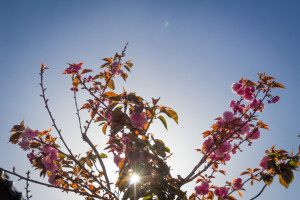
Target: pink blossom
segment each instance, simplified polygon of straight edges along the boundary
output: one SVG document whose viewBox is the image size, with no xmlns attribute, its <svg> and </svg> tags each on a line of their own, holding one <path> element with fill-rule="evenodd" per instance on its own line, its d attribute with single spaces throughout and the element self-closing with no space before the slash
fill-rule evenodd
<svg viewBox="0 0 300 200">
<path fill-rule="evenodd" d="M 232 154 L 235 154 L 236 152 L 237 146 L 239 146 L 235 143 L 232 150 Z"/>
<path fill-rule="evenodd" d="M 253 98 L 255 90 L 254 88 L 246 87 L 245 90 L 244 95 L 244 99 L 248 101 L 252 101 L 254 97 Z"/>
<path fill-rule="evenodd" d="M 114 153 L 114 161 L 117 166 L 118 166 L 120 162 L 122 159 L 120 156 Z"/>
<path fill-rule="evenodd" d="M 52 147 L 48 145 L 43 145 L 42 150 L 43 153 L 47 155 L 49 155 L 52 149 Z"/>
<path fill-rule="evenodd" d="M 241 89 L 242 91 L 242 84 L 240 83 L 233 83 L 232 86 L 232 90 L 236 93 L 238 93 Z"/>
<path fill-rule="evenodd" d="M 214 160 L 219 160 L 221 158 L 216 155 L 217 154 L 212 153 L 211 153 L 209 157 Z"/>
<path fill-rule="evenodd" d="M 82 63 L 78 63 L 80 64 L 68 64 L 71 66 L 64 71 L 68 74 L 77 73 L 81 68 Z"/>
<path fill-rule="evenodd" d="M 118 67 L 111 67 L 113 68 L 109 70 L 111 74 L 118 75 L 122 74 L 123 71 L 121 69 L 120 71 Z"/>
<path fill-rule="evenodd" d="M 233 146 L 228 142 L 224 142 L 215 152 L 216 156 L 221 157 L 225 155 L 225 153 L 229 152 L 231 150 L 231 146 Z"/>
<path fill-rule="evenodd" d="M 22 138 L 25 140 L 31 140 L 33 139 L 38 135 L 38 131 L 34 131 L 28 127 L 26 127 L 25 130 L 23 130 L 22 134 Z"/>
<path fill-rule="evenodd" d="M 242 179 L 240 178 L 236 178 L 238 179 L 234 180 L 233 187 L 234 189 L 238 190 L 242 189 L 243 184 L 242 183 Z"/>
<path fill-rule="evenodd" d="M 57 174 L 58 173 L 52 173 L 52 174 L 49 178 L 48 180 L 50 184 L 55 186 L 58 185 L 58 184 L 60 180 L 61 179 L 55 179 L 55 178 Z"/>
<path fill-rule="evenodd" d="M 22 141 L 17 144 L 24 150 L 24 151 L 29 150 L 30 147 L 29 142 L 30 141 L 26 140 L 23 139 Z"/>
<path fill-rule="evenodd" d="M 237 83 L 233 83 L 232 86 L 232 88 L 233 92 L 234 92 L 240 96 L 243 96 L 245 91 L 244 91 L 242 83 L 244 82 L 241 80 Z"/>
<path fill-rule="evenodd" d="M 254 99 L 252 103 L 250 105 L 250 109 L 255 110 L 256 108 L 258 112 L 261 112 L 264 105 L 261 101 L 261 100 Z M 261 108 L 258 108 L 259 107 Z"/>
<path fill-rule="evenodd" d="M 229 122 L 235 119 L 235 117 L 233 113 L 229 111 L 227 111 L 223 113 L 223 119 L 227 122 Z"/>
<path fill-rule="evenodd" d="M 239 113 L 243 113 L 243 107 L 238 103 L 237 103 L 233 100 L 230 102 L 230 106 L 234 113 L 239 112 Z"/>
<path fill-rule="evenodd" d="M 217 126 L 221 128 L 224 127 L 225 121 L 224 119 L 221 119 L 217 121 L 216 124 Z"/>
<path fill-rule="evenodd" d="M 229 153 L 225 155 L 224 158 L 225 161 L 229 161 L 231 158 L 230 154 Z"/>
<path fill-rule="evenodd" d="M 213 140 L 212 136 L 211 138 L 210 136 L 209 138 L 205 140 L 203 144 L 203 148 L 204 152 L 208 152 L 209 149 L 212 150 Z"/>
<path fill-rule="evenodd" d="M 122 140 L 123 144 L 127 146 L 130 140 L 130 139 L 124 132 L 122 135 Z"/>
<path fill-rule="evenodd" d="M 246 134 L 250 131 L 250 127 L 248 123 L 245 124 L 245 122 L 241 120 L 241 126 L 242 126 L 240 131 L 242 134 Z"/>
<path fill-rule="evenodd" d="M 218 188 L 214 191 L 215 195 L 224 198 L 222 199 L 227 199 L 228 198 L 227 193 L 228 195 L 228 188 L 224 187 L 219 187 L 221 188 Z"/>
<path fill-rule="evenodd" d="M 57 166 L 55 163 L 52 163 L 51 159 L 47 156 L 42 159 L 43 166 L 44 164 L 45 170 L 46 170 L 52 173 L 56 171 L 58 167 Z"/>
<path fill-rule="evenodd" d="M 203 181 L 200 186 L 196 186 L 195 189 L 197 195 L 205 195 L 209 193 L 209 183 L 205 181 Z"/>
<path fill-rule="evenodd" d="M 112 65 L 112 67 L 116 67 L 120 66 L 120 62 L 113 62 Z"/>
<path fill-rule="evenodd" d="M 49 155 L 51 160 L 53 161 L 57 160 L 58 156 L 58 153 L 56 149 L 55 148 L 51 148 L 50 153 Z"/>
<path fill-rule="evenodd" d="M 267 165 L 270 160 L 273 160 L 268 156 L 264 156 L 260 162 L 259 165 L 262 169 L 263 170 L 267 170 L 268 169 L 268 165 Z"/>
<path fill-rule="evenodd" d="M 257 129 L 253 129 L 251 132 L 247 133 L 246 137 L 251 140 L 256 140 L 260 138 L 260 131 Z"/>
<path fill-rule="evenodd" d="M 27 153 L 27 157 L 32 165 L 33 161 L 36 157 L 34 154 L 34 150 L 32 150 L 32 152 L 28 154 Z"/>
<path fill-rule="evenodd" d="M 279 101 L 280 97 L 278 96 L 274 96 L 276 97 L 273 97 L 271 101 L 273 102 L 271 103 L 275 103 Z"/>
<path fill-rule="evenodd" d="M 139 114 L 135 112 L 133 112 L 130 117 L 131 123 L 134 128 L 138 128 L 142 129 L 147 122 L 147 118 L 145 113 L 141 113 Z"/>
</svg>

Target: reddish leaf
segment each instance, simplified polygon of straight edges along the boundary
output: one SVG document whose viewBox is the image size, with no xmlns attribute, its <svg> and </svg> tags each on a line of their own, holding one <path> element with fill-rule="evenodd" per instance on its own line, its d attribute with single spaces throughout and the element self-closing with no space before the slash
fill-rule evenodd
<svg viewBox="0 0 300 200">
<path fill-rule="evenodd" d="M 92 72 L 92 70 L 90 69 L 83 69 L 81 73 L 82 74 L 89 73 L 87 72 Z"/>
</svg>

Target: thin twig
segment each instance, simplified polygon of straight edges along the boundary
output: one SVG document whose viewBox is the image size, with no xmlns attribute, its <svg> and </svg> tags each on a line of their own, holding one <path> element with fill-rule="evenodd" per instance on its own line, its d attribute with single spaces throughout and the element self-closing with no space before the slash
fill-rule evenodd
<svg viewBox="0 0 300 200">
<path fill-rule="evenodd" d="M 267 184 L 265 184 L 259 193 L 254 197 L 249 200 L 253 200 L 260 196 L 264 190 L 266 188 Z"/>
<path fill-rule="evenodd" d="M 30 190 L 29 189 L 29 180 L 27 179 L 30 179 L 30 173 L 29 169 L 26 173 L 27 177 L 26 182 L 26 188 L 25 186 L 26 194 L 26 200 L 29 200 L 32 196 L 33 195 L 29 195 Z"/>
</svg>

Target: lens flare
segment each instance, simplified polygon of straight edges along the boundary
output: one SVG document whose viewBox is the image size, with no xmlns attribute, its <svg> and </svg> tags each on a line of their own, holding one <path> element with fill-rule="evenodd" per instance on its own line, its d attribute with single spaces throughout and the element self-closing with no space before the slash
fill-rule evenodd
<svg viewBox="0 0 300 200">
<path fill-rule="evenodd" d="M 168 26 L 169 24 L 168 20 L 166 23 L 165 21 L 164 28 L 165 30 Z"/>
<path fill-rule="evenodd" d="M 130 184 L 134 184 L 138 183 L 139 179 L 140 179 L 139 175 L 134 173 L 134 174 L 131 175 L 130 180 Z"/>
</svg>

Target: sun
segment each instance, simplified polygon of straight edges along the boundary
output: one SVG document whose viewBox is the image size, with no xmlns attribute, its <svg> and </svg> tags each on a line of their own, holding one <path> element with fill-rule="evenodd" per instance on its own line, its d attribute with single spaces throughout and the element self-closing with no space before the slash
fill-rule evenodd
<svg viewBox="0 0 300 200">
<path fill-rule="evenodd" d="M 138 183 L 138 182 L 140 178 L 140 176 L 138 174 L 134 173 L 133 173 L 130 178 L 130 184 L 134 184 Z"/>
</svg>

